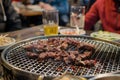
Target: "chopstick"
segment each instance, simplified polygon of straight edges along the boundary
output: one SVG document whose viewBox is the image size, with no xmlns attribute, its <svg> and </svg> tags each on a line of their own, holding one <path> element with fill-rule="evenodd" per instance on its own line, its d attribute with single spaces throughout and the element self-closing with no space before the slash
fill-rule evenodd
<svg viewBox="0 0 120 80">
<path fill-rule="evenodd" d="M 76 24 L 75 28 L 76 26 L 76 33 L 79 34 L 79 28 Z"/>
<path fill-rule="evenodd" d="M 0 38 L 5 37 L 7 37 L 9 35 L 7 34 L 3 35 L 0 35 Z"/>
</svg>

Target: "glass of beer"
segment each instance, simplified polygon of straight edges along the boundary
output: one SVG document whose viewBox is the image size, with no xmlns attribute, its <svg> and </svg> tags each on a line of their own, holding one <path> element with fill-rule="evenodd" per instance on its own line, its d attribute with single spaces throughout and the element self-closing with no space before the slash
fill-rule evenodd
<svg viewBox="0 0 120 80">
<path fill-rule="evenodd" d="M 44 35 L 47 36 L 58 35 L 58 29 L 59 19 L 58 15 L 59 17 L 58 10 L 45 10 L 47 11 L 43 11 L 43 21 L 44 31 Z"/>
<path fill-rule="evenodd" d="M 77 27 L 81 29 L 85 28 L 84 27 L 85 13 L 85 6 L 81 6 L 75 5 L 76 6 L 71 6 L 71 11 L 70 15 L 71 13 L 70 18 L 70 26 L 73 27 Z"/>
</svg>

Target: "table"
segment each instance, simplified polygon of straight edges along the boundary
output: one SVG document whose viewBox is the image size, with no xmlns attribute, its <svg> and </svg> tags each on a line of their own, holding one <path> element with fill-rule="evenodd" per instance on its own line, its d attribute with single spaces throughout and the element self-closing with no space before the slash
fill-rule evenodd
<svg viewBox="0 0 120 80">
<path fill-rule="evenodd" d="M 42 12 L 38 10 L 36 11 L 36 10 L 33 10 L 40 7 L 38 5 L 25 5 L 22 2 L 16 2 L 16 1 L 13 1 L 12 4 L 15 10 L 17 11 L 18 13 L 21 14 L 22 16 L 37 16 L 42 14 Z M 28 6 L 33 7 L 33 8 L 28 8 Z M 35 8 L 33 9 L 33 8 Z M 37 7 L 36 7 L 37 6 Z"/>
<path fill-rule="evenodd" d="M 14 38 L 18 41 L 32 37 L 40 36 L 44 36 L 43 27 L 43 25 L 39 25 L 37 26 L 31 27 L 20 30 L 11 32 L 3 33 L 3 35 L 6 34 L 10 35 L 9 36 Z M 88 35 L 93 31 L 86 31 L 86 35 Z M 67 28 L 65 27 L 59 27 L 62 28 Z"/>
<path fill-rule="evenodd" d="M 24 29 L 11 32 L 3 33 L 3 35 L 5 34 L 9 34 L 7 35 L 16 39 L 18 41 L 32 37 L 38 36 L 42 36 L 44 34 L 43 31 L 42 25 L 38 26 L 32 27 L 29 27 Z"/>
<path fill-rule="evenodd" d="M 5 35 L 3 34 L 9 34 L 10 37 L 14 37 L 17 41 L 19 41 L 32 37 L 43 36 L 44 34 L 43 29 L 43 25 L 38 25 L 40 26 L 31 27 L 24 29 L 16 31 L 4 33 L 1 34 Z M 88 35 L 93 31 L 86 31 L 86 35 Z M 0 72 L 2 70 L 0 66 Z"/>
<path fill-rule="evenodd" d="M 0 33 L 0 34 L 4 34 L 2 35 L 7 34 L 11 37 L 15 38 L 17 42 L 19 41 L 33 37 L 42 36 L 44 36 L 43 25 L 37 25 L 39 26 L 29 27 L 21 30 L 10 32 L 4 33 Z M 95 38 L 98 40 L 108 42 L 114 44 L 120 45 L 120 42 L 114 42 L 100 39 Z M 88 36 L 94 31 L 86 31 L 86 34 L 84 35 Z M 69 27 L 62 27 L 62 26 L 59 28 L 71 28 Z"/>
<path fill-rule="evenodd" d="M 30 16 L 35 16 L 42 15 L 42 12 L 38 11 L 36 11 L 29 9 L 25 8 L 21 8 L 19 14 L 23 15 L 21 16 L 27 16 L 25 17 Z"/>
<path fill-rule="evenodd" d="M 42 20 L 41 22 L 37 22 L 37 20 L 40 20 L 35 18 L 37 17 L 41 17 L 42 15 L 42 13 L 43 9 L 38 5 L 25 5 L 21 2 L 19 2 L 13 1 L 12 4 L 17 13 L 20 15 L 22 23 L 23 26 L 26 27 L 32 26 L 37 24 L 41 24 Z M 35 21 L 34 22 L 34 20 L 35 20 Z"/>
</svg>

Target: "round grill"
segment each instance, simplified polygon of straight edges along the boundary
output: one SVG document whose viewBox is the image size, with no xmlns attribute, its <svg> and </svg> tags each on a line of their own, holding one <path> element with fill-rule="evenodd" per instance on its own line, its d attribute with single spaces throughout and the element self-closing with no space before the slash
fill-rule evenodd
<svg viewBox="0 0 120 80">
<path fill-rule="evenodd" d="M 101 74 L 105 73 L 116 72 L 120 70 L 120 47 L 117 45 L 111 43 L 105 42 L 98 40 L 95 39 L 90 37 L 80 36 L 53 36 L 49 37 L 37 37 L 33 38 L 23 41 L 22 41 L 11 46 L 3 51 L 2 55 L 2 59 L 3 65 L 10 69 L 18 70 L 19 71 L 28 73 L 37 75 L 52 76 L 58 76 L 64 73 L 64 72 L 68 72 L 74 74 L 76 76 L 93 76 L 97 74 Z M 49 38 L 57 38 L 57 37 L 62 39 L 63 38 L 70 38 L 78 40 L 82 42 L 84 42 L 95 45 L 96 50 L 95 51 L 90 58 L 90 59 L 94 59 L 98 61 L 97 62 L 96 66 L 90 67 L 78 66 L 70 65 L 66 65 L 62 62 L 57 62 L 49 59 L 41 62 L 36 59 L 31 59 L 26 56 L 26 53 L 24 49 L 23 50 L 23 46 L 27 45 L 31 43 L 35 43 L 38 39 L 47 40 Z"/>
</svg>

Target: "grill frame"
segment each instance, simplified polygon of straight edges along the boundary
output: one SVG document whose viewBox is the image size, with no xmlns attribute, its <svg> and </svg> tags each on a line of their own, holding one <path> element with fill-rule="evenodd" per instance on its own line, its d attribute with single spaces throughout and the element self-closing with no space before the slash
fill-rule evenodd
<svg viewBox="0 0 120 80">
<path fill-rule="evenodd" d="M 19 76 L 17 75 L 21 76 L 19 75 L 26 77 L 24 76 L 28 77 L 28 75 L 30 79 L 28 80 L 33 80 L 37 79 L 40 74 L 37 74 L 32 72 L 26 71 L 16 67 L 8 62 L 7 62 L 5 58 L 8 53 L 6 53 L 7 51 L 12 50 L 13 47 L 16 47 L 16 45 L 22 44 L 26 44 L 25 43 L 39 39 L 45 39 L 52 38 L 56 37 L 54 38 L 58 37 L 65 38 L 63 37 L 67 38 L 68 37 L 78 39 L 79 38 L 83 38 L 83 42 L 84 40 L 88 40 L 88 44 L 90 39 L 90 41 L 94 40 L 93 41 L 95 40 L 97 42 L 98 41 L 99 43 L 99 41 L 104 44 L 104 43 L 107 44 L 108 44 L 118 47 L 120 51 L 120 44 L 118 43 L 108 41 L 95 38 L 94 38 L 87 36 L 70 36 L 66 35 L 68 36 L 64 35 L 60 35 L 58 36 L 46 36 L 48 37 L 44 36 L 40 36 L 27 39 L 16 43 L 10 46 L 3 51 L 1 56 L 2 64 L 3 66 L 11 72 L 12 72 L 13 77 L 14 76 Z M 89 77 L 87 76 L 91 77 L 89 76 L 94 76 L 97 74 L 93 75 L 88 75 L 90 74 L 86 75 L 82 74 L 84 75 L 80 75 L 82 76 Z M 46 75 L 42 75 L 41 73 L 41 76 L 48 76 Z M 114 71 L 117 72 L 119 72 L 120 68 L 118 71 Z M 107 72 L 110 73 L 115 73 L 113 72 Z M 103 74 L 105 73 L 101 73 L 99 74 Z M 84 69 L 84 68 L 85 67 L 81 68 Z M 88 73 L 90 71 L 89 69 Z M 52 78 L 54 75 L 52 76 L 51 74 Z"/>
</svg>

